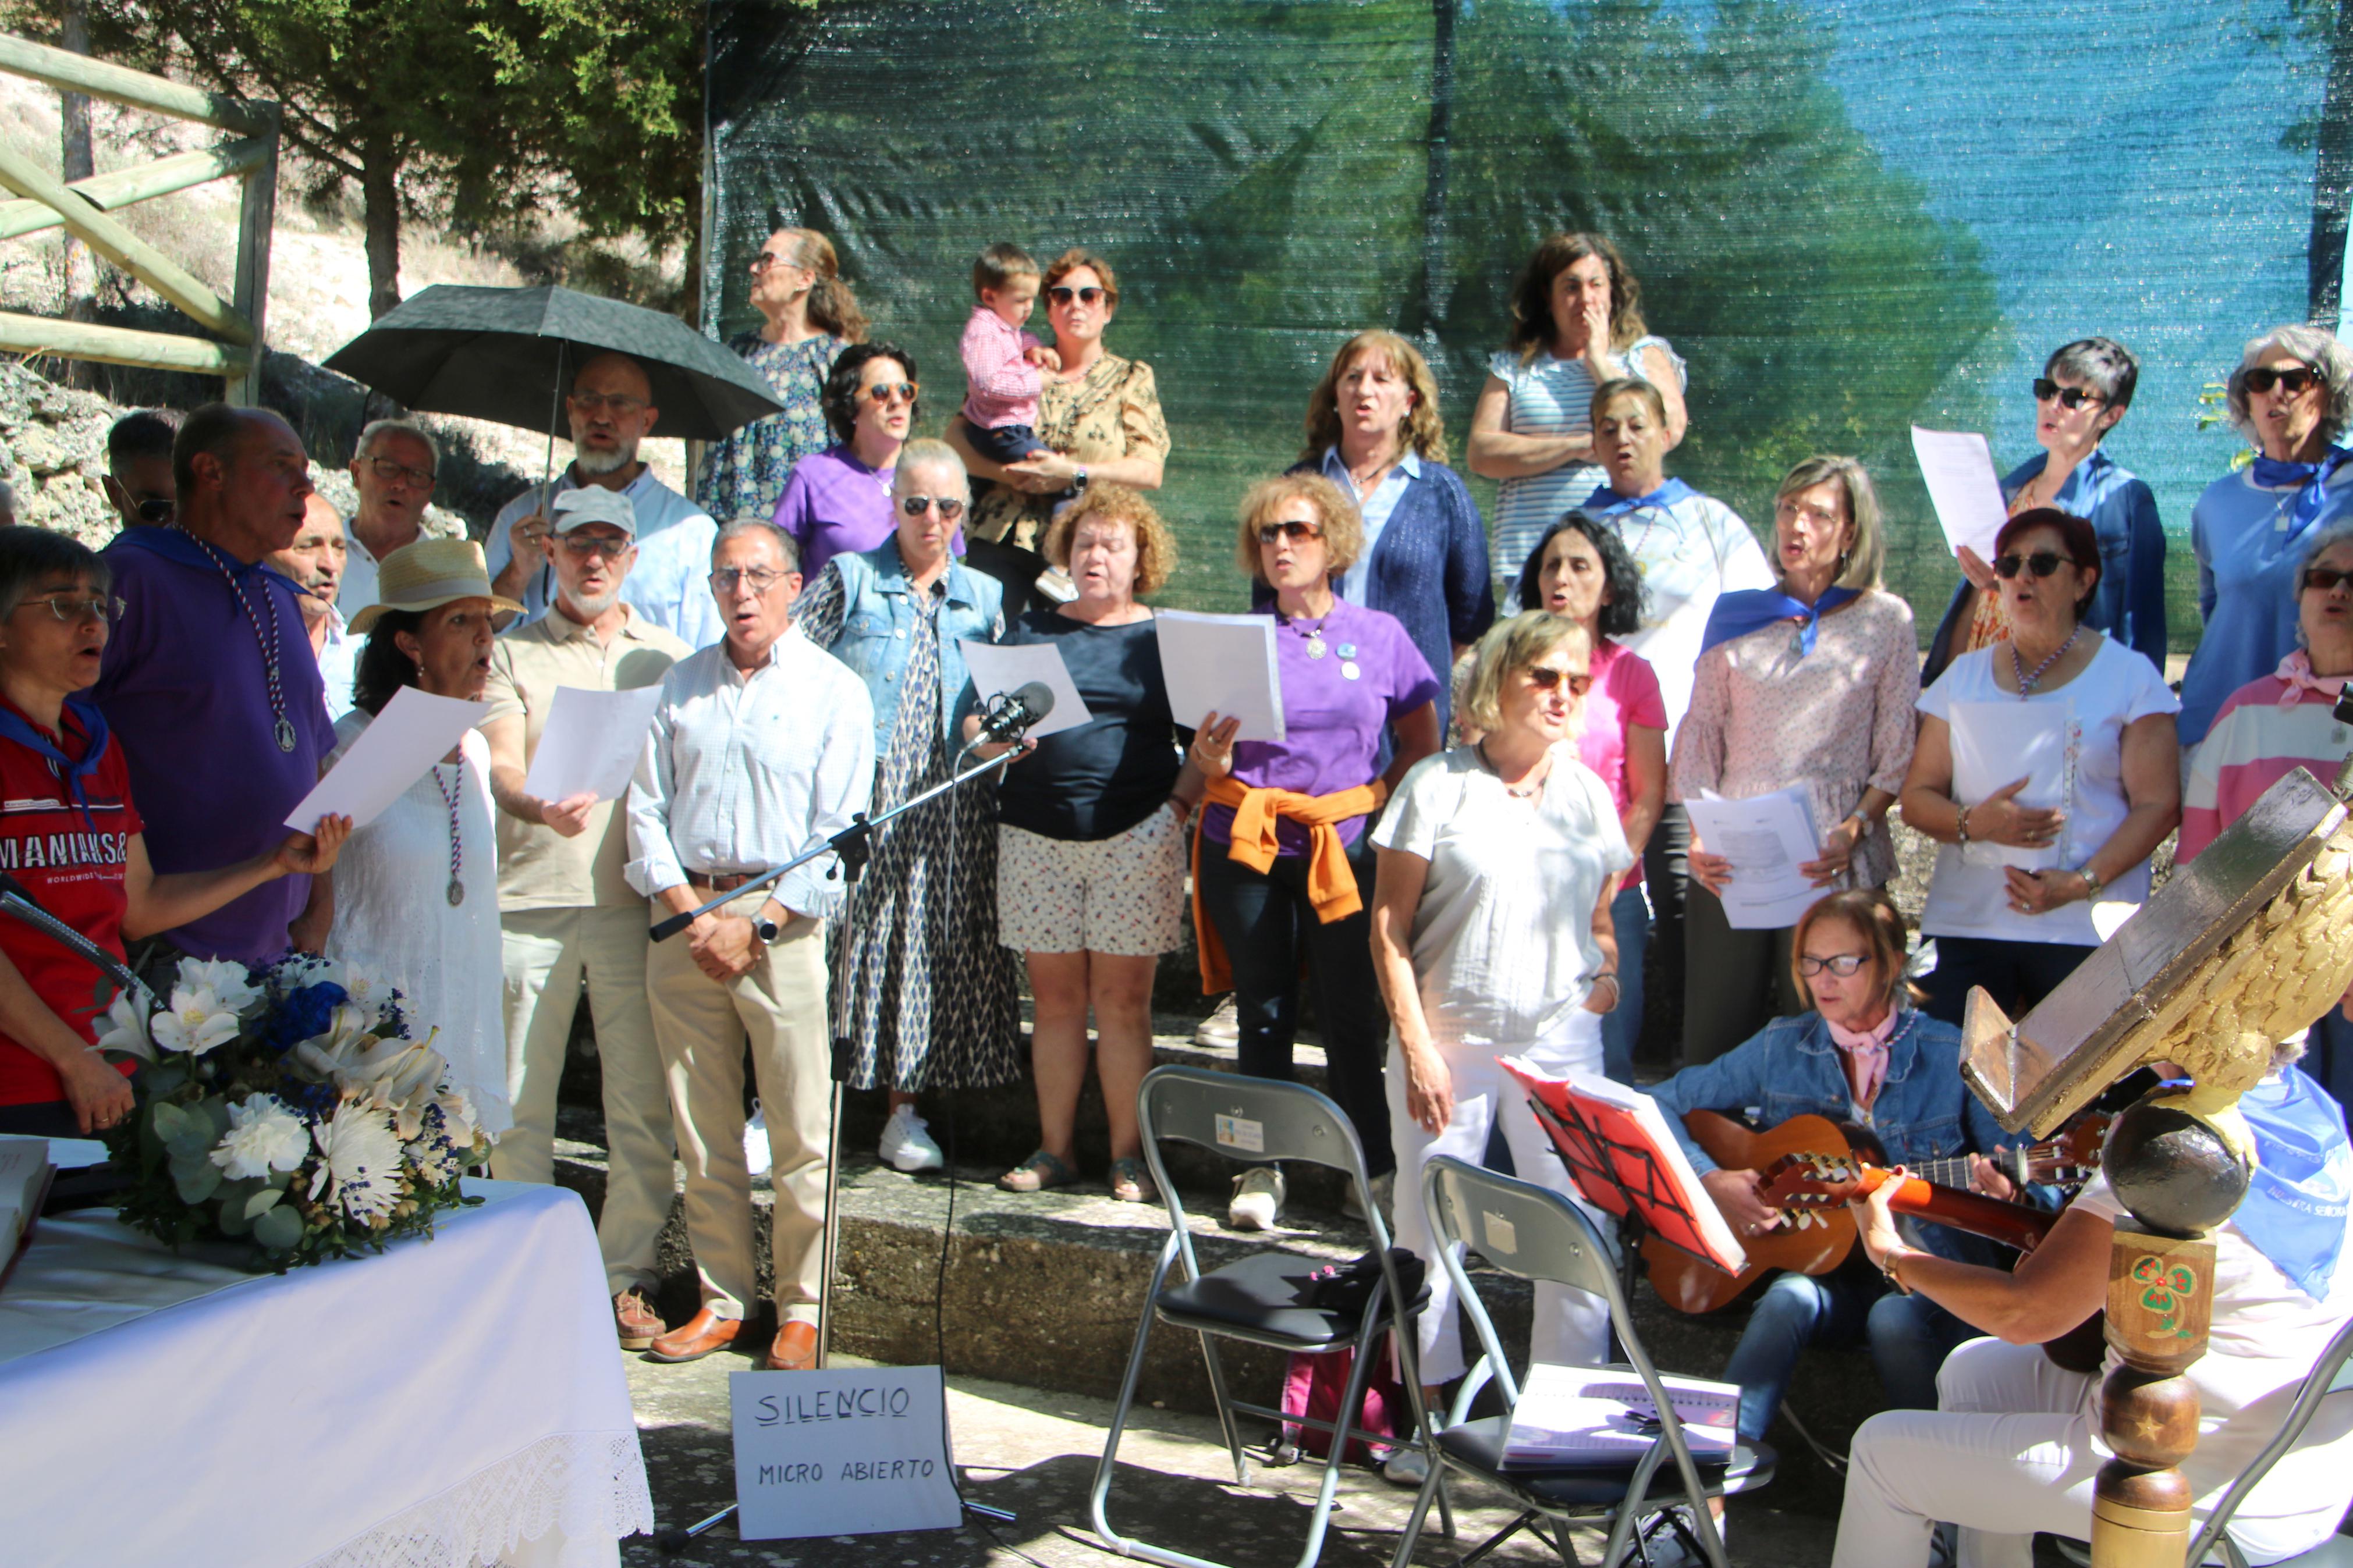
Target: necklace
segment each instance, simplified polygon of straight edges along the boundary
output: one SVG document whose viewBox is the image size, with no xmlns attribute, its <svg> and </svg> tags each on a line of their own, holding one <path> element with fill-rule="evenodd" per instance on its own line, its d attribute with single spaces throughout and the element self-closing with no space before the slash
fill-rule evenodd
<svg viewBox="0 0 2353 1568">
<path fill-rule="evenodd" d="M 1543 759 L 1521 785 L 1515 786 L 1504 780 L 1487 754 L 1482 741 L 1474 744 L 1474 752 L 1484 767 L 1496 777 L 1509 797 L 1515 800 L 1531 800 L 1541 793 L 1548 777 L 1551 754 L 1548 749 Z"/>
<path fill-rule="evenodd" d="M 2027 700 L 2035 686 L 2052 665 L 2066 654 L 2080 636 L 2082 626 L 2080 622 L 2068 637 L 2054 651 L 2041 661 L 2031 674 L 2024 673 L 2014 637 L 2009 644 L 2009 647 L 2013 674 L 2019 684 L 2018 695 L 2021 700 Z"/>
<path fill-rule="evenodd" d="M 1299 621 L 1285 616 L 1281 623 L 1286 627 L 1305 638 L 1307 657 L 1312 660 L 1319 660 L 1326 657 L 1327 649 L 1323 636 L 1323 620 L 1328 618 L 1330 612 L 1326 611 L 1324 617 L 1319 617 L 1315 625 L 1303 632 L 1299 630 Z"/>
<path fill-rule="evenodd" d="M 441 774 L 442 763 L 436 763 L 430 770 L 438 791 L 446 802 L 449 814 L 450 869 L 446 890 L 447 902 L 453 907 L 462 905 L 466 891 L 462 880 L 462 855 L 459 809 L 462 796 L 463 762 L 456 765 L 457 780 L 445 786 Z"/>
<path fill-rule="evenodd" d="M 260 620 L 231 565 L 214 546 L 174 523 L 173 527 L 197 546 L 223 574 L 254 633 L 264 665 L 269 702 L 274 717 L 274 738 L 280 752 L 291 753 L 297 746 L 297 733 L 290 719 L 281 683 L 279 650 L 280 644 L 279 618 L 275 602 L 265 584 L 261 595 L 269 613 L 269 630 L 265 636 Z"/>
</svg>

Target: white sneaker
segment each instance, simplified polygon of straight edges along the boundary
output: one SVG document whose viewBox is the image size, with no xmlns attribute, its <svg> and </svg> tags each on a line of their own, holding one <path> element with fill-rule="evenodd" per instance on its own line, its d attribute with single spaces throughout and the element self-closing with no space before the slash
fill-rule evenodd
<svg viewBox="0 0 2353 1568">
<path fill-rule="evenodd" d="M 1212 1013 L 1197 1026 L 1194 1037 L 1197 1046 L 1206 1048 L 1235 1048 L 1239 1040 L 1239 1026 L 1236 996 L 1229 993 Z"/>
<path fill-rule="evenodd" d="M 1423 1452 L 1412 1448 L 1399 1448 L 1381 1467 L 1382 1478 L 1390 1484 L 1401 1488 L 1418 1489 L 1427 1479 L 1429 1471 L 1429 1460 Z"/>
<path fill-rule="evenodd" d="M 1235 1192 L 1229 1209 L 1229 1228 L 1248 1231 L 1265 1230 L 1274 1226 L 1285 1196 L 1285 1184 L 1279 1168 L 1272 1166 L 1253 1167 L 1234 1180 Z"/>
<path fill-rule="evenodd" d="M 941 1168 L 944 1163 L 943 1152 L 928 1132 L 927 1124 L 909 1102 L 894 1109 L 882 1132 L 878 1153 L 887 1163 L 903 1173 Z"/>
</svg>

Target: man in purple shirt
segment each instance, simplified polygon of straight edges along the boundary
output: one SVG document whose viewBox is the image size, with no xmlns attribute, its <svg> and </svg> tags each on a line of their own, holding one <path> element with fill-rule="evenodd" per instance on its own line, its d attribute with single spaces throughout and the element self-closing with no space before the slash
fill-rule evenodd
<svg viewBox="0 0 2353 1568">
<path fill-rule="evenodd" d="M 215 404 L 195 411 L 179 428 L 172 456 L 178 511 L 174 525 L 126 530 L 103 552 L 126 609 L 105 647 L 100 679 L 91 692 L 123 747 L 153 869 L 163 874 L 206 868 L 241 860 L 281 841 L 286 816 L 313 785 L 335 742 L 294 584 L 262 563 L 265 556 L 290 546 L 303 524 L 311 485 L 305 451 L 296 433 L 274 413 Z M 318 950 L 332 921 L 332 880 L 290 876 L 263 885 L 200 919 L 132 946 L 132 965 L 146 973 L 175 963 L 178 953 L 262 963 L 293 947 Z"/>
</svg>

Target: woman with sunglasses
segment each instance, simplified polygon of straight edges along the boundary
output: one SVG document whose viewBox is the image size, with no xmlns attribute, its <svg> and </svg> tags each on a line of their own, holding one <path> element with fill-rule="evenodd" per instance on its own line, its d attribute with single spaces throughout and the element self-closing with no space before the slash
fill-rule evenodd
<svg viewBox="0 0 2353 1568">
<path fill-rule="evenodd" d="M 2052 353 L 2032 388 L 2036 405 L 2036 438 L 2045 450 L 2015 468 L 2001 483 L 2010 514 L 2046 506 L 2089 520 L 2098 536 L 2103 567 L 2099 586 L 2085 612 L 2084 623 L 2139 652 L 2162 671 L 2168 653 L 2164 578 L 2166 540 L 2149 486 L 2108 457 L 2101 444 L 2130 406 L 2137 377 L 2137 359 L 2119 342 L 2096 337 L 2067 343 Z M 1921 676 L 1932 684 L 1952 659 L 2009 636 L 1999 584 L 1989 565 L 1966 548 L 1958 552 L 1964 576 L 1934 637 Z"/>
<path fill-rule="evenodd" d="M 996 941 L 997 849 L 994 805 L 986 784 L 967 784 L 879 832 L 850 910 L 831 939 L 848 944 L 833 1016 L 855 1044 L 849 1088 L 888 1089 L 892 1112 L 880 1142 L 882 1159 L 904 1172 L 939 1167 L 944 1159 L 915 1108 L 917 1090 L 990 1087 L 1018 1077 L 1018 998 L 1014 956 Z M 955 559 L 951 540 L 969 504 L 968 482 L 957 453 L 939 440 L 913 439 L 900 451 L 890 494 L 897 522 L 892 536 L 870 551 L 835 555 L 794 612 L 797 629 L 863 678 L 874 704 L 876 772 L 871 811 L 876 816 L 952 776 L 960 745 L 961 721 L 976 702 L 961 645 L 967 639 L 994 643 L 1005 630 L 998 584 Z"/>
<path fill-rule="evenodd" d="M 837 444 L 797 462 L 770 520 L 797 542 L 804 578 L 814 584 L 835 554 L 870 552 L 892 537 L 898 524 L 891 500 L 893 471 L 919 414 L 917 371 L 913 354 L 892 342 L 869 342 L 844 349 L 827 378 L 823 398 L 824 416 Z M 952 552 L 964 553 L 965 536 L 960 526 L 952 536 Z"/>
<path fill-rule="evenodd" d="M 1941 844 L 1920 927 L 1936 941 L 1936 965 L 1926 980 L 1929 1012 L 1957 1026 L 1970 988 L 1981 985 L 2013 1019 L 2041 1001 L 2147 898 L 2151 881 L 2147 858 L 2179 821 L 2180 772 L 2174 716 L 2180 706 L 2149 661 L 2083 622 L 2084 608 L 2096 592 L 2101 566 L 2098 540 L 2089 521 L 2047 508 L 2019 513 L 1998 533 L 1994 563 L 2011 630 L 2009 639 L 1957 658 L 1917 702 L 1922 720 L 1901 802 L 1906 824 Z"/>
<path fill-rule="evenodd" d="M 1376 874 L 1368 822 L 1413 764 L 1439 751 L 1438 678 L 1396 618 L 1338 596 L 1334 585 L 1365 547 L 1357 510 L 1327 478 L 1294 472 L 1255 484 L 1243 501 L 1237 560 L 1257 585 L 1271 592 L 1284 740 L 1236 742 L 1234 722 L 1208 714 L 1190 745 L 1188 759 L 1208 783 L 1193 843 L 1194 912 L 1205 994 L 1235 992 L 1241 1073 L 1290 1080 L 1303 961 L 1314 984 L 1331 1096 L 1351 1118 L 1377 1187 L 1388 1189 L 1394 1163 L 1381 1058 L 1388 1028 L 1372 962 L 1367 912 Z M 1237 1229 L 1271 1226 L 1285 1195 L 1279 1167 L 1267 1164 L 1240 1176 L 1228 1215 Z M 1383 771 L 1382 751 L 1393 733 L 1396 753 Z"/>
<path fill-rule="evenodd" d="M 2353 450 L 2343 442 L 2353 417 L 2353 354 L 2326 328 L 2298 324 L 2276 328 L 2250 342 L 2228 385 L 2231 422 L 2255 447 L 2255 462 L 2209 485 L 2189 512 L 2189 549 L 2198 556 L 2198 609 L 2207 625 L 2181 678 L 2181 743 L 2185 751 L 2204 740 L 2225 700 L 2248 682 L 2271 672 L 2296 646 L 2296 579 L 2310 532 L 2353 512 L 2353 471 L 2341 467 Z"/>
<path fill-rule="evenodd" d="M 2330 781 L 2348 752 L 2345 728 L 2332 716 L 2335 704 L 2353 669 L 2353 519 L 2329 524 L 2309 535 L 2296 596 L 2298 646 L 2270 673 L 2246 684 L 2226 700 L 2189 767 L 2175 864 L 2190 862 L 2225 828 L 2243 816 L 2266 789 L 2295 768 L 2304 768 L 2324 782 Z M 2333 1011 L 2314 1026 L 2303 1068 L 2343 1104 L 2353 1104 L 2353 1025 L 2341 1011 Z"/>
<path fill-rule="evenodd" d="M 868 321 L 849 285 L 839 278 L 836 251 L 824 234 L 807 228 L 783 228 L 770 235 L 748 265 L 752 281 L 747 300 L 764 318 L 760 328 L 731 339 L 727 346 L 760 374 L 782 405 L 778 413 L 744 425 L 711 447 L 695 493 L 698 504 L 715 519 L 771 512 L 799 460 L 824 447 L 829 426 L 837 442 L 844 439 L 824 398 L 829 368 L 846 349 L 865 340 Z"/>
<path fill-rule="evenodd" d="M 1672 745 L 1669 796 L 1686 802 L 1707 791 L 1740 800 L 1794 787 L 1803 790 L 1820 849 L 1801 869 L 1819 889 L 1880 887 L 1895 870 L 1894 845 L 1885 820 L 1911 759 L 1917 684 L 1915 628 L 1908 604 L 1881 586 L 1885 544 L 1875 491 L 1862 465 L 1849 458 L 1816 457 L 1799 463 L 1782 479 L 1775 501 L 1774 589 L 1729 592 L 1715 599 L 1704 633 L 1690 706 Z M 1788 987 L 1793 929 L 1735 929 L 1722 900 L 1740 871 L 1694 833 L 1690 842 L 1685 963 L 1683 1061 L 1704 1063 L 1733 1048 L 1777 1015 L 1798 1011 L 1798 994 Z"/>
</svg>

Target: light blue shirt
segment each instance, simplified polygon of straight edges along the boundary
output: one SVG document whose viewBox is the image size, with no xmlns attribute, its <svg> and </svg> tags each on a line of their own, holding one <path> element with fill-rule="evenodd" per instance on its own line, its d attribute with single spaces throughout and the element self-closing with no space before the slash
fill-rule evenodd
<svg viewBox="0 0 2353 1568">
<path fill-rule="evenodd" d="M 683 496 L 659 481 L 649 465 L 622 491 L 632 502 L 636 518 L 636 534 L 642 562 L 646 544 L 660 532 L 691 518 L 710 521 L 708 514 Z M 546 508 L 555 496 L 579 487 L 572 466 L 568 466 L 542 496 L 543 486 L 533 485 L 505 505 L 497 515 L 484 542 L 488 568 L 493 579 L 513 560 L 510 531 L 517 521 Z M 517 596 L 525 607 L 516 625 L 536 619 L 547 613 L 554 596 L 553 570 L 543 565 Z M 677 633 L 691 644 L 695 640 L 681 630 Z"/>
<path fill-rule="evenodd" d="M 718 524 L 706 515 L 697 514 L 639 542 L 636 558 L 620 589 L 620 597 L 649 621 L 673 634 L 693 649 L 710 647 L 723 639 L 726 626 L 709 581 Z"/>
<path fill-rule="evenodd" d="M 1364 537 L 1356 561 L 1343 574 L 1336 591 L 1352 604 L 1366 605 L 1372 560 L 1378 538 L 1409 484 L 1422 474 L 1419 456 L 1409 447 L 1370 495 L 1357 499 Z M 1327 447 L 1323 462 L 1323 473 L 1340 488 L 1344 496 L 1356 497 L 1347 468 L 1335 447 Z"/>
<path fill-rule="evenodd" d="M 2298 611 L 2295 584 L 2314 532 L 2353 516 L 2353 485 L 2332 486 L 2327 504 L 2312 523 L 2297 530 L 2294 511 L 2299 488 L 2270 489 L 2257 484 L 2250 468 L 2214 480 L 2194 504 L 2190 542 L 2198 563 L 2199 602 L 2206 625 L 2183 676 L 2179 735 L 2184 748 L 2202 741 L 2222 703 L 2241 686 L 2274 671 L 2280 660 L 2297 645 Z"/>
<path fill-rule="evenodd" d="M 366 639 L 351 636 L 341 610 L 330 606 L 327 637 L 318 655 L 330 721 L 339 720 L 354 707 L 353 689 L 358 658 Z"/>
</svg>

